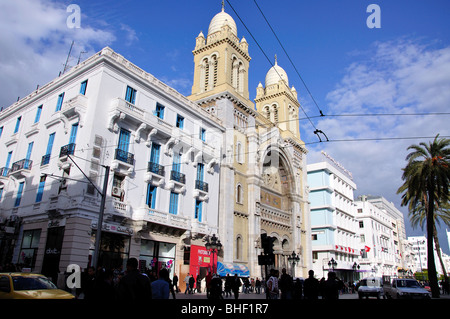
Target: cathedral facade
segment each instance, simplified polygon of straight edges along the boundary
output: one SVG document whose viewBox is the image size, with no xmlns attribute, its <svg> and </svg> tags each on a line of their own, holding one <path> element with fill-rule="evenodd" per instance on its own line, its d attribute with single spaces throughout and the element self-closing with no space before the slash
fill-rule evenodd
<svg viewBox="0 0 450 319">
<path fill-rule="evenodd" d="M 219 227 L 218 236 L 223 246 L 219 254 L 219 260 L 225 263 L 245 265 L 253 276 L 264 276 L 264 267 L 258 263 L 258 256 L 262 254 L 261 233 L 274 237 L 275 269 L 287 268 L 293 276 L 305 277 L 312 266 L 309 211 L 306 178 L 306 147 L 300 136 L 298 114 L 300 106 L 295 88 L 289 86 L 288 75 L 278 64 L 275 57 L 275 64 L 267 72 L 264 84 L 260 83 L 256 89 L 256 98 L 254 102 L 249 99 L 248 77 L 251 58 L 249 54 L 249 45 L 244 37 L 239 39 L 235 21 L 223 8 L 211 19 L 206 37 L 201 31 L 196 40 L 194 54 L 194 79 L 191 94 L 188 98 L 221 120 L 225 129 L 220 168 L 219 209 Z M 300 258 L 294 263 L 288 258 L 294 254 Z"/>
</svg>

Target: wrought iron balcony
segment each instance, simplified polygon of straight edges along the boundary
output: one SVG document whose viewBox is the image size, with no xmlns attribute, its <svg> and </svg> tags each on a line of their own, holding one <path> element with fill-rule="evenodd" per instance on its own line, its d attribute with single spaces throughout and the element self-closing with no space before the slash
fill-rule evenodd
<svg viewBox="0 0 450 319">
<path fill-rule="evenodd" d="M 11 168 L 10 173 L 13 173 L 18 171 L 24 169 L 30 170 L 32 167 L 32 161 L 28 159 L 23 159 L 14 163 L 13 163 Z"/>
<path fill-rule="evenodd" d="M 196 180 L 195 183 L 195 188 L 204 192 L 208 192 L 208 183 L 205 182 L 200 180 Z"/>
<path fill-rule="evenodd" d="M 118 148 L 115 151 L 115 159 L 128 164 L 131 165 L 135 164 L 134 163 L 134 154 L 124 151 Z"/>
<path fill-rule="evenodd" d="M 164 176 L 165 174 L 164 166 L 160 165 L 156 163 L 150 162 L 148 162 L 148 166 L 147 171 L 153 173 L 158 174 L 156 175 Z"/>
<path fill-rule="evenodd" d="M 49 164 L 51 156 L 51 154 L 47 154 L 43 156 L 42 155 L 41 166 Z"/>
<path fill-rule="evenodd" d="M 181 173 L 177 171 L 171 170 L 171 174 L 170 179 L 180 183 L 185 184 L 186 181 L 185 174 Z"/>
<path fill-rule="evenodd" d="M 60 152 L 59 158 L 69 155 L 73 155 L 74 153 L 76 143 L 72 143 L 61 147 Z"/>
</svg>

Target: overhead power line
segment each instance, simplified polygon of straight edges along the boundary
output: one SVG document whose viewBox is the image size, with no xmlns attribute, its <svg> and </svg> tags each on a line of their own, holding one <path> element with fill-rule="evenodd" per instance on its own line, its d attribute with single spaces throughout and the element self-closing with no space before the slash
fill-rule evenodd
<svg viewBox="0 0 450 319">
<path fill-rule="evenodd" d="M 320 114 L 320 116 L 324 116 L 324 114 L 323 113 L 308 87 L 300 74 L 297 68 L 290 57 L 273 28 L 268 20 L 260 7 L 256 1 L 257 0 L 254 0 L 254 2 L 260 12 L 280 45 L 287 57 L 304 86 L 308 93 L 318 110 Z"/>
<path fill-rule="evenodd" d="M 272 62 L 269 58 L 266 53 L 261 46 L 252 33 L 241 18 L 234 8 L 228 0 L 226 0 L 227 3 L 233 11 L 240 21 L 245 28 L 256 44 L 260 50 L 266 58 L 269 63 L 272 67 L 274 66 Z M 300 104 L 300 107 L 315 130 L 317 130 L 317 128 L 312 121 L 306 112 Z M 275 70 L 281 78 L 281 76 L 276 69 Z"/>
</svg>

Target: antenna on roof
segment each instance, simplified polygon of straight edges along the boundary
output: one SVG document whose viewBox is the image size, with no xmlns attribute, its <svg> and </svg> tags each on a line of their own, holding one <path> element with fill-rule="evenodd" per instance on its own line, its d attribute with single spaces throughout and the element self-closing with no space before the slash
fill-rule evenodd
<svg viewBox="0 0 450 319">
<path fill-rule="evenodd" d="M 69 67 L 68 63 L 73 46 L 74 42 L 73 40 L 68 54 L 68 55 L 66 59 L 62 73 L 63 74 L 65 73 L 68 68 L 70 68 L 70 65 Z"/>
</svg>

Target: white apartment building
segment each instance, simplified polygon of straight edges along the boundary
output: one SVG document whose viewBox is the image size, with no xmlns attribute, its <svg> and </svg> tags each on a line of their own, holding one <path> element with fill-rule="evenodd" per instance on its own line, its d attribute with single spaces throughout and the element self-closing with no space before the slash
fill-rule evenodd
<svg viewBox="0 0 450 319">
<path fill-rule="evenodd" d="M 414 254 L 415 272 L 422 272 L 428 269 L 428 257 L 427 240 L 426 236 L 411 236 L 406 239 L 412 247 Z M 443 274 L 443 270 L 435 246 L 434 249 L 434 255 L 436 270 L 438 274 Z M 450 271 L 450 260 L 449 256 L 443 253 L 441 248 L 441 255 L 443 260 L 444 266 L 446 269 L 447 275 Z"/>
<path fill-rule="evenodd" d="M 386 210 L 379 207 L 372 202 L 368 200 L 367 196 L 361 196 L 355 203 L 357 211 L 357 216 L 359 227 L 358 233 L 359 233 L 361 252 L 361 260 L 360 258 L 361 272 L 365 273 L 364 277 L 371 275 L 377 276 L 390 275 L 396 275 L 401 264 L 400 259 L 400 248 L 398 242 L 397 227 L 394 219 L 388 214 Z"/>
<path fill-rule="evenodd" d="M 107 165 L 111 169 L 107 181 L 107 192 L 99 264 L 109 267 L 118 267 L 129 257 L 138 257 L 141 267 L 154 268 L 168 267 L 172 274 L 189 264 L 189 259 L 185 260 L 184 252 L 192 244 L 203 246 L 205 237 L 218 233 L 219 162 L 221 156 L 223 128 L 218 119 L 174 90 L 107 47 L 69 71 L 0 112 L 0 244 L 0 263 L 18 263 L 54 278 L 59 273 L 64 272 L 68 264 L 77 264 L 84 268 L 91 263 L 101 199 L 101 193 Z"/>
<path fill-rule="evenodd" d="M 351 173 L 327 154 L 323 153 L 324 161 L 307 165 L 311 219 L 312 248 L 313 256 L 313 269 L 317 277 L 326 277 L 328 271 L 334 270 L 340 278 L 346 281 L 354 281 L 359 280 L 358 267 L 360 251 L 358 225 L 353 194 L 356 189 Z"/>
</svg>

